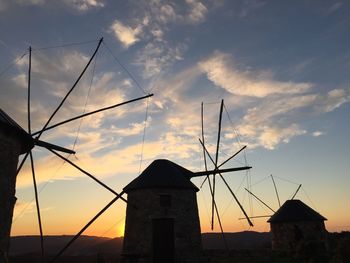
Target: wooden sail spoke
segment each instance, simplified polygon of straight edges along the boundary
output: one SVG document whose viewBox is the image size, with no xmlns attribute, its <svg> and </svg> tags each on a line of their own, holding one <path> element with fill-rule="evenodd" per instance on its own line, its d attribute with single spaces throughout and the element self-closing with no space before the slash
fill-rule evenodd
<svg viewBox="0 0 350 263">
<path fill-rule="evenodd" d="M 278 192 L 275 182 L 275 181 L 272 175 L 273 174 L 270 175 L 273 183 L 274 187 L 278 202 L 279 206 L 280 208 L 281 206 L 280 200 Z"/>
<path fill-rule="evenodd" d="M 118 193 L 109 187 L 94 176 L 81 168 L 77 165 L 72 162 L 68 159 L 58 153 L 52 149 L 47 149 L 59 157 L 64 160 L 71 165 L 83 173 L 91 178 L 106 189 L 108 190 L 117 196 L 120 197 L 123 201 L 127 203 L 127 200 L 121 196 L 122 195 Z"/>
<path fill-rule="evenodd" d="M 271 217 L 273 215 L 261 215 L 259 216 L 253 216 L 249 217 L 250 219 L 263 218 Z M 240 217 L 242 218 L 238 218 L 238 220 L 246 220 L 246 217 Z"/>
<path fill-rule="evenodd" d="M 118 195 L 113 199 L 100 211 L 78 232 L 58 253 L 50 262 L 51 263 L 55 262 L 74 242 L 75 240 L 79 238 L 84 231 L 97 219 L 113 204 L 120 198 L 122 198 L 122 196 L 124 193 L 125 192 L 121 192 L 120 195 Z"/>
<path fill-rule="evenodd" d="M 73 150 L 68 149 L 60 146 L 43 141 L 39 140 L 34 140 L 34 143 L 35 145 L 43 147 L 47 149 L 51 149 L 67 153 L 71 154 L 75 154 L 76 152 Z"/>
<path fill-rule="evenodd" d="M 41 255 L 43 258 L 44 254 L 44 249 L 43 234 L 41 218 L 39 202 L 37 186 L 36 181 L 35 170 L 34 166 L 34 162 L 33 158 L 32 151 L 29 152 L 30 158 L 31 166 L 33 182 L 34 188 L 36 205 L 37 213 L 39 228 L 40 235 L 41 251 Z"/>
<path fill-rule="evenodd" d="M 29 152 L 27 152 L 21 162 L 17 169 L 16 174 L 17 176 L 23 166 L 25 162 L 29 155 Z"/>
<path fill-rule="evenodd" d="M 240 150 L 233 155 L 227 159 L 222 163 L 217 167 L 219 168 L 225 164 L 229 161 L 236 156 L 248 146 L 243 146 Z"/>
<path fill-rule="evenodd" d="M 31 110 L 30 103 L 31 85 L 31 63 L 32 49 L 33 48 L 29 47 L 29 54 L 28 71 L 28 89 L 27 106 L 28 128 L 28 132 L 30 135 L 31 131 Z"/>
<path fill-rule="evenodd" d="M 58 106 L 49 118 L 39 133 L 37 137 L 37 139 L 39 139 L 43 132 L 49 124 L 58 111 L 62 106 L 68 97 L 72 92 L 77 85 L 84 74 L 91 63 L 97 52 L 103 40 L 103 38 L 102 37 L 99 41 L 97 46 L 93 54 L 88 62 L 79 76 L 71 88 L 67 93 Z"/>
<path fill-rule="evenodd" d="M 227 187 L 229 190 L 231 194 L 234 198 L 236 202 L 239 206 L 241 210 L 245 216 L 250 226 L 254 226 L 249 217 L 245 211 L 243 207 L 237 198 L 233 191 L 228 184 L 222 175 L 219 172 L 219 175 L 224 182 Z"/>
<path fill-rule="evenodd" d="M 47 127 L 42 129 L 42 130 L 35 132 L 30 135 L 34 136 L 40 134 L 45 131 L 55 128 L 62 125 L 76 120 L 82 118 L 104 111 L 112 109 L 126 104 L 134 102 L 140 100 L 148 98 L 153 96 L 155 94 L 148 94 L 148 95 L 134 99 L 130 100 L 120 103 L 116 104 L 106 107 L 87 113 L 71 118 L 66 120 Z"/>
<path fill-rule="evenodd" d="M 269 209 L 274 213 L 277 212 L 269 206 L 263 201 L 258 197 L 246 188 L 244 189 L 255 198 L 261 203 Z"/>
<path fill-rule="evenodd" d="M 296 195 L 299 191 L 302 185 L 303 184 L 299 184 L 299 185 L 296 191 L 292 197 L 291 200 L 293 200 L 294 199 Z"/>
</svg>

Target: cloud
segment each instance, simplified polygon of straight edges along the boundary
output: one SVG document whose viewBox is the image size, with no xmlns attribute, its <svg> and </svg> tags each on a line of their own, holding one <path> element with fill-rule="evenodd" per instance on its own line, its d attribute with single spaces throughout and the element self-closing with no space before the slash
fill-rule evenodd
<svg viewBox="0 0 350 263">
<path fill-rule="evenodd" d="M 344 4 L 340 1 L 335 2 L 334 5 L 333 3 L 329 9 L 329 13 L 331 13 L 335 12 L 340 9 L 343 5 Z"/>
<path fill-rule="evenodd" d="M 274 126 L 267 127 L 263 127 L 261 128 L 261 132 L 258 138 L 258 140 L 259 144 L 264 146 L 266 148 L 271 150 L 275 148 L 280 142 L 288 143 L 290 139 L 291 138 L 296 136 L 305 134 L 307 132 L 306 131 L 302 129 L 296 124 L 289 125 L 291 126 L 280 128 L 282 127 L 272 127 Z"/>
<path fill-rule="evenodd" d="M 110 27 L 110 30 L 126 49 L 139 41 L 140 50 L 137 53 L 135 64 L 143 68 L 143 77 L 146 79 L 157 77 L 162 73 L 166 72 L 169 67 L 178 61 L 182 59 L 187 49 L 187 39 L 167 41 L 167 35 L 173 25 L 189 25 L 193 26 L 205 21 L 208 10 L 206 6 L 200 1 L 196 0 L 186 0 L 185 4 L 182 5 L 175 1 L 166 3 L 162 1 L 140 1 L 133 12 L 133 17 L 125 21 L 131 21 L 134 26 L 130 26 L 127 22 L 123 22 L 116 19 Z"/>
<path fill-rule="evenodd" d="M 110 27 L 110 30 L 114 33 L 115 37 L 120 41 L 125 48 L 127 48 L 131 46 L 140 40 L 138 37 L 142 32 L 142 25 L 138 25 L 137 27 L 133 28 L 123 24 L 123 23 L 116 19 Z"/>
<path fill-rule="evenodd" d="M 222 53 L 217 51 L 212 56 L 205 60 L 200 62 L 199 65 L 202 70 L 207 76 L 208 79 L 213 82 L 216 86 L 220 87 L 233 94 L 244 96 L 263 97 L 273 94 L 291 94 L 304 93 L 313 86 L 309 83 L 304 83 L 284 82 L 273 79 L 273 75 L 269 72 L 256 72 L 249 70 L 241 70 L 234 62 L 228 54 Z"/>
<path fill-rule="evenodd" d="M 164 24 L 168 23 L 172 21 L 175 21 L 177 17 L 177 15 L 175 12 L 174 8 L 169 4 L 165 4 L 163 5 L 159 4 L 159 6 L 154 5 L 153 7 L 153 11 L 154 13 L 158 13 L 156 19 L 160 22 Z"/>
<path fill-rule="evenodd" d="M 341 106 L 341 105 L 350 101 L 350 92 L 349 90 L 339 89 L 332 89 L 334 90 L 330 90 L 317 107 L 319 111 L 326 112 L 330 112 Z"/>
<path fill-rule="evenodd" d="M 89 10 L 93 8 L 101 8 L 105 6 L 104 1 L 102 0 L 63 0 L 65 4 L 79 11 L 84 12 Z"/>
<path fill-rule="evenodd" d="M 263 7 L 266 3 L 265 1 L 257 0 L 243 0 L 242 3 L 242 7 L 241 5 L 239 16 L 241 17 L 245 17 L 254 12 L 254 11 L 259 9 Z"/>
<path fill-rule="evenodd" d="M 195 0 L 186 0 L 186 3 L 189 5 L 190 9 L 188 16 L 190 22 L 195 23 L 199 23 L 205 21 L 206 15 L 208 13 L 208 9 L 207 8 L 202 2 Z"/>
<path fill-rule="evenodd" d="M 15 2 L 23 5 L 41 5 L 47 2 L 45 1 L 47 0 L 15 0 Z"/>
<path fill-rule="evenodd" d="M 183 59 L 183 54 L 188 47 L 184 44 L 179 44 L 175 46 L 171 46 L 168 42 L 163 41 L 161 42 L 151 42 L 146 45 L 142 50 L 138 52 L 138 57 L 134 63 L 141 66 L 144 68 L 143 73 L 144 78 L 150 78 L 158 75 L 167 68 L 174 64 L 175 62 Z"/>
<path fill-rule="evenodd" d="M 312 136 L 317 137 L 324 135 L 325 134 L 321 131 L 316 131 L 312 133 Z"/>
<path fill-rule="evenodd" d="M 15 4 L 23 6 L 43 5 L 46 3 L 46 0 L 12 0 L 14 1 L 6 0 L 0 0 L 0 12 L 5 10 L 9 8 L 11 6 Z"/>
</svg>

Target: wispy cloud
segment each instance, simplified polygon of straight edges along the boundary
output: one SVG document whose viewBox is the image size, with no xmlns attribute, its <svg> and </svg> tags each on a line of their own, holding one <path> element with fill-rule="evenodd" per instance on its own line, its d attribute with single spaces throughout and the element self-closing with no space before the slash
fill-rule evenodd
<svg viewBox="0 0 350 263">
<path fill-rule="evenodd" d="M 340 1 L 336 1 L 334 4 L 333 3 L 329 9 L 329 13 L 331 13 L 335 12 L 340 9 L 343 5 L 344 4 Z"/>
<path fill-rule="evenodd" d="M 103 0 L 59 0 L 61 1 L 57 1 L 68 7 L 78 11 L 81 12 L 85 12 L 95 8 L 101 8 L 105 6 L 105 1 Z M 44 0 L 15 0 L 11 1 L 7 0 L 1 0 L 0 3 L 0 11 L 2 11 L 6 9 L 12 5 L 29 6 L 42 6 L 52 4 L 50 1 Z"/>
<path fill-rule="evenodd" d="M 246 96 L 263 97 L 273 94 L 291 94 L 302 93 L 308 90 L 313 86 L 309 83 L 303 83 L 283 82 L 274 79 L 272 72 L 254 72 L 248 69 L 244 70 L 241 69 L 235 64 L 230 55 L 223 53 L 217 51 L 206 60 L 199 63 L 200 67 L 207 76 L 216 86 L 220 87 L 233 94 Z"/>
<path fill-rule="evenodd" d="M 79 11 L 84 12 L 94 8 L 101 8 L 105 6 L 104 0 L 63 0 L 65 4 Z"/>
<path fill-rule="evenodd" d="M 328 92 L 327 95 L 323 96 L 323 100 L 317 105 L 317 109 L 321 111 L 322 112 L 330 112 L 341 106 L 341 105 L 350 101 L 350 90 L 340 89 L 333 89 Z"/>
<path fill-rule="evenodd" d="M 45 1 L 47 0 L 16 0 L 13 2 L 15 2 L 22 5 L 42 5 L 47 2 Z"/>
<path fill-rule="evenodd" d="M 243 0 L 242 3 L 240 10 L 239 16 L 241 17 L 245 17 L 257 10 L 263 7 L 266 3 L 265 1 L 259 0 Z"/>
<path fill-rule="evenodd" d="M 144 78 L 150 78 L 154 76 L 158 75 L 167 68 L 174 64 L 175 62 L 183 59 L 183 54 L 188 47 L 184 44 L 179 43 L 176 47 L 164 41 L 160 41 L 162 42 L 156 41 L 158 42 L 152 42 L 148 44 L 138 53 L 138 57 L 135 62 L 137 65 L 141 65 L 144 68 L 143 73 Z"/>
<path fill-rule="evenodd" d="M 189 5 L 190 9 L 188 16 L 190 22 L 195 23 L 199 23 L 204 21 L 208 12 L 208 10 L 206 6 L 200 1 L 196 0 L 186 0 L 186 3 Z"/>
<path fill-rule="evenodd" d="M 150 1 L 138 3 L 132 18 L 123 22 L 119 20 L 114 21 L 110 28 L 116 38 L 126 48 L 127 48 L 139 42 L 141 47 L 137 53 L 136 59 L 135 63 L 143 68 L 143 76 L 147 79 L 158 76 L 172 65 L 183 58 L 183 56 L 187 49 L 187 39 L 167 41 L 167 34 L 172 26 L 177 25 L 189 25 L 193 26 L 206 21 L 206 16 L 209 11 L 205 4 L 197 0 L 186 0 L 184 6 L 175 1 L 166 3 L 161 1 Z"/>
<path fill-rule="evenodd" d="M 312 136 L 317 137 L 324 135 L 325 134 L 321 131 L 314 131 L 312 134 Z"/>
<path fill-rule="evenodd" d="M 110 25 L 110 29 L 118 40 L 120 41 L 125 48 L 127 48 L 131 46 L 140 40 L 138 37 L 142 32 L 142 26 L 141 24 L 134 28 L 132 28 L 124 24 L 118 20 L 115 20 L 111 26 Z"/>
</svg>

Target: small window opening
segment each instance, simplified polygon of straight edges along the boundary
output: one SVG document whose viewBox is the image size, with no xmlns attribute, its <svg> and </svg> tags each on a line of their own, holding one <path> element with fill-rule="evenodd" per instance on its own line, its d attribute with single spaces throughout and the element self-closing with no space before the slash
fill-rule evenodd
<svg viewBox="0 0 350 263">
<path fill-rule="evenodd" d="M 163 207 L 170 207 L 171 205 L 171 195 L 166 194 L 162 194 L 158 197 L 160 197 L 160 206 Z"/>
</svg>

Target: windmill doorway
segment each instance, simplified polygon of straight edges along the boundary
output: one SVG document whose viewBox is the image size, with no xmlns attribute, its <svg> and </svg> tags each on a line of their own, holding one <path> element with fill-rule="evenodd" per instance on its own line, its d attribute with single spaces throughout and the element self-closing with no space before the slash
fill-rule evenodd
<svg viewBox="0 0 350 263">
<path fill-rule="evenodd" d="M 152 224 L 153 226 L 153 263 L 162 263 L 166 262 L 170 263 L 174 263 L 174 218 L 158 218 L 153 220 Z"/>
</svg>

